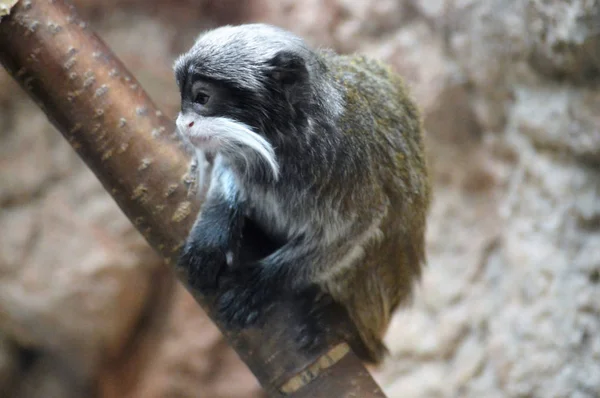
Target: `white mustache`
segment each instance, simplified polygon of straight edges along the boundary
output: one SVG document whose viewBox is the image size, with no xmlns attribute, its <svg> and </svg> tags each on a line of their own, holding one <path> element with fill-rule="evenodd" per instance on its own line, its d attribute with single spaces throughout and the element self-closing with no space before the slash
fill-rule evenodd
<svg viewBox="0 0 600 398">
<path fill-rule="evenodd" d="M 206 150 L 208 146 L 212 146 L 211 141 L 216 140 L 218 149 L 228 155 L 239 156 L 243 157 L 247 167 L 251 166 L 253 162 L 248 156 L 244 149 L 248 148 L 268 165 L 276 181 L 279 176 L 279 167 L 273 147 L 268 141 L 258 134 L 245 124 L 226 117 L 193 117 L 180 115 L 177 119 L 177 126 L 180 133 L 190 141 L 193 146 L 201 150 Z"/>
</svg>

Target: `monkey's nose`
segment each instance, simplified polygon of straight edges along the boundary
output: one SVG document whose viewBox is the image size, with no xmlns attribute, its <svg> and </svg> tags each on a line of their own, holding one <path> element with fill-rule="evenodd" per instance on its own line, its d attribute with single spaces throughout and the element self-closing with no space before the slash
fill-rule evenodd
<svg viewBox="0 0 600 398">
<path fill-rule="evenodd" d="M 193 121 L 189 123 L 188 126 L 189 128 L 193 127 L 194 123 L 194 121 Z"/>
</svg>

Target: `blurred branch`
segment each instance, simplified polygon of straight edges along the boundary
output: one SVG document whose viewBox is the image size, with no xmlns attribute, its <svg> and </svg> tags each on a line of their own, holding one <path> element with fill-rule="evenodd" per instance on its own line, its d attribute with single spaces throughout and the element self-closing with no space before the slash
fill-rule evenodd
<svg viewBox="0 0 600 398">
<path fill-rule="evenodd" d="M 31 96 L 95 174 L 123 211 L 152 246 L 171 264 L 175 264 L 178 253 L 199 209 L 199 199 L 188 195 L 189 185 L 193 182 L 188 175 L 189 156 L 181 149 L 173 134 L 173 125 L 156 107 L 134 78 L 104 44 L 76 14 L 73 6 L 62 0 L 20 0 L 0 23 L 0 60 L 7 70 Z M 230 343 L 272 397 L 384 397 L 380 389 L 346 343 L 331 338 L 310 355 L 295 346 L 294 333 L 302 328 L 293 317 L 293 303 L 280 303 L 267 323 L 269 327 L 262 330 L 251 329 L 236 333 L 221 329 Z M 179 278 L 210 315 L 211 309 L 198 293 L 187 287 L 187 276 L 183 270 L 177 270 Z"/>
<path fill-rule="evenodd" d="M 5 15 L 9 14 L 12 7 L 16 4 L 18 0 L 0 0 L 0 18 Z"/>
</svg>

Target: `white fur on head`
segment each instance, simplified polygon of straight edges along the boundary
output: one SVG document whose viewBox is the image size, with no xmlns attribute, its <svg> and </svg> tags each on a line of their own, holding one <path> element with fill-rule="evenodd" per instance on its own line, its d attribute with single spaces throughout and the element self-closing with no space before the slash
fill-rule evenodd
<svg viewBox="0 0 600 398">
<path fill-rule="evenodd" d="M 279 168 L 272 145 L 262 137 L 245 124 L 226 117 L 200 117 L 193 115 L 184 115 L 180 114 L 176 122 L 179 133 L 189 141 L 197 149 L 208 152 L 222 153 L 225 158 L 230 157 L 242 158 L 249 169 L 254 161 L 253 156 L 265 162 L 272 173 L 274 179 L 277 180 L 279 175 Z"/>
<path fill-rule="evenodd" d="M 241 77 L 235 80 L 237 84 L 252 91 L 262 91 L 265 78 L 265 64 L 282 50 L 291 51 L 307 59 L 312 52 L 307 46 L 303 39 L 286 30 L 271 25 L 261 24 L 244 24 L 235 26 L 223 26 L 200 34 L 195 43 L 188 51 L 177 58 L 173 66 L 174 70 L 187 70 L 190 64 L 197 67 L 205 74 L 219 80 L 230 80 L 234 77 Z"/>
</svg>

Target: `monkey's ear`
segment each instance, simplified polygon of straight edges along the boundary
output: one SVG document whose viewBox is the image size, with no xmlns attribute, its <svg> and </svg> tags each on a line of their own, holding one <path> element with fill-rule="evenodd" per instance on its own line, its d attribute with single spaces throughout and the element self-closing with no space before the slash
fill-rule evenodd
<svg viewBox="0 0 600 398">
<path fill-rule="evenodd" d="M 308 71 L 304 59 L 297 54 L 287 51 L 281 51 L 274 56 L 268 63 L 273 67 L 269 74 L 273 79 L 283 85 L 290 85 L 304 81 L 308 78 Z"/>
</svg>

